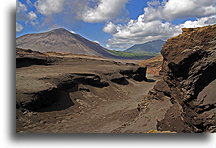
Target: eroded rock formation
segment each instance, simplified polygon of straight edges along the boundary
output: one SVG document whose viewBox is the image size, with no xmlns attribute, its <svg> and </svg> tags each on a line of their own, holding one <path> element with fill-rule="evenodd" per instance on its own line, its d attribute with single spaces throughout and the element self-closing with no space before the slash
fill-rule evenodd
<svg viewBox="0 0 216 148">
<path fill-rule="evenodd" d="M 215 95 L 215 65 L 215 25 L 211 26 L 207 26 L 207 27 L 183 29 L 183 33 L 176 37 L 169 39 L 163 47 L 161 52 L 163 59 L 162 69 L 159 74 L 163 77 L 163 80 L 159 81 L 149 93 L 148 98 L 149 100 L 153 99 L 162 100 L 165 98 L 169 98 L 172 105 L 167 111 L 163 119 L 158 122 L 157 126 L 157 130 L 165 131 L 186 132 L 215 132 L 215 102 L 216 104 Z M 142 104 L 138 108 L 142 110 Z"/>
</svg>

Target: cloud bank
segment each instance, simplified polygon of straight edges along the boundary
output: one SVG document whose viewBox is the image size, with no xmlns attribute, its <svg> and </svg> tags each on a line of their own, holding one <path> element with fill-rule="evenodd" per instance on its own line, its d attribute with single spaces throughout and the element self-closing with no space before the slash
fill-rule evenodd
<svg viewBox="0 0 216 148">
<path fill-rule="evenodd" d="M 159 39 L 165 40 L 180 33 L 181 33 L 181 28 L 188 27 L 199 27 L 209 25 L 215 23 L 215 1 L 213 0 L 168 0 L 161 3 L 158 1 L 154 1 L 148 2 L 148 6 L 144 9 L 144 13 L 137 18 L 137 20 L 131 20 L 125 25 L 118 24 L 114 24 L 111 22 L 107 23 L 104 28 L 103 31 L 112 35 L 113 37 L 107 41 L 107 48 L 127 48 L 135 44 L 148 42 L 149 41 Z M 185 23 L 176 25 L 172 23 L 173 20 L 180 19 L 185 19 L 190 17 L 195 19 L 195 21 L 186 21 Z"/>
<path fill-rule="evenodd" d="M 160 39 L 165 40 L 180 33 L 181 33 L 181 28 L 186 27 L 200 27 L 215 23 L 215 0 L 163 0 L 162 2 L 155 0 L 147 2 L 147 6 L 143 10 L 143 14 L 139 15 L 136 19 L 130 19 L 123 23 L 123 21 L 119 24 L 113 20 L 119 18 L 118 16 L 125 10 L 126 4 L 131 0 L 36 0 L 33 4 L 30 0 L 26 0 L 26 5 L 18 0 L 16 14 L 17 18 L 16 29 L 18 33 L 23 30 L 26 24 L 30 24 L 34 26 L 46 26 L 51 25 L 55 26 L 69 24 L 73 24 L 74 22 L 81 21 L 88 23 L 105 23 L 103 30 L 103 32 L 113 35 L 107 42 L 107 47 L 110 48 L 120 49 L 127 48 L 135 44 L 144 43 L 153 40 Z M 179 20 L 186 20 L 181 24 L 174 23 Z M 36 8 L 29 11 L 28 9 L 30 8 Z M 58 22 L 54 21 L 58 20 Z"/>
<path fill-rule="evenodd" d="M 27 6 L 21 2 L 19 1 L 17 1 L 16 10 L 16 21 L 19 21 L 17 22 L 16 23 L 16 32 L 20 32 L 24 29 L 23 25 L 22 25 L 18 22 L 24 22 L 24 24 L 31 24 L 33 25 L 38 24 L 38 21 L 36 20 L 38 17 L 36 13 L 32 11 L 28 11 Z"/>
<path fill-rule="evenodd" d="M 36 0 L 33 4 L 30 0 L 26 0 L 26 6 L 23 2 L 17 1 L 17 20 L 20 21 L 25 21 L 25 23 L 29 23 L 33 25 L 38 24 L 39 24 L 39 21 L 41 22 L 42 27 L 47 25 L 54 26 L 58 26 L 56 23 L 60 24 L 59 25 L 67 23 L 67 24 L 71 23 L 71 24 L 78 21 L 81 21 L 89 23 L 96 23 L 105 22 L 117 17 L 125 8 L 125 6 L 128 1 L 129 0 Z M 35 11 L 33 13 L 32 9 L 29 13 L 28 8 L 30 7 L 34 7 Z M 37 20 L 39 14 L 43 16 L 43 20 L 42 20 Z M 59 16 L 61 18 L 61 22 L 56 22 L 54 21 L 59 19 Z"/>
<path fill-rule="evenodd" d="M 63 10 L 68 10 L 72 11 L 66 13 L 74 13 L 77 17 L 79 19 L 85 22 L 94 23 L 96 23 L 110 20 L 115 17 L 119 15 L 121 10 L 125 8 L 125 4 L 126 4 L 128 0 L 72 0 L 74 1 L 68 0 L 37 0 L 34 4 L 34 5 L 39 13 L 46 16 L 49 16 L 63 12 L 65 11 Z"/>
<path fill-rule="evenodd" d="M 23 26 L 20 24 L 16 22 L 16 32 L 21 32 L 23 30 Z"/>
<path fill-rule="evenodd" d="M 34 4 L 38 12 L 46 16 L 51 15 L 62 12 L 64 4 L 64 0 L 37 0 Z"/>
<path fill-rule="evenodd" d="M 97 5 L 93 8 L 87 7 L 81 12 L 80 17 L 83 21 L 93 23 L 97 22 L 101 22 L 109 20 L 119 15 L 121 10 L 124 9 L 125 5 L 128 1 L 129 0 L 99 0 L 98 5 Z"/>
</svg>

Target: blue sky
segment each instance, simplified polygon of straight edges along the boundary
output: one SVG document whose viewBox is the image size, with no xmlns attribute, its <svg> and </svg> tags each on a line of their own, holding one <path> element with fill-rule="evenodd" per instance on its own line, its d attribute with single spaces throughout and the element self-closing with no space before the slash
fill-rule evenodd
<svg viewBox="0 0 216 148">
<path fill-rule="evenodd" d="M 81 35 L 90 40 L 99 42 L 103 46 L 110 49 L 115 49 L 119 50 L 127 48 L 135 44 L 138 44 L 153 40 L 160 39 L 165 40 L 180 33 L 181 33 L 181 28 L 186 27 L 200 27 L 215 23 L 215 1 L 213 0 L 167 0 L 91 0 L 17 0 L 16 37 L 29 33 L 34 33 L 47 31 L 56 28 L 62 27 Z"/>
</svg>

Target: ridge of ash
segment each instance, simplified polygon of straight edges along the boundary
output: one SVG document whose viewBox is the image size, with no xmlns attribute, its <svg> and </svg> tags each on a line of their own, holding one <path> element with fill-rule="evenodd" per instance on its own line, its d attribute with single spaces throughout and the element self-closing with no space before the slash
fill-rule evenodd
<svg viewBox="0 0 216 148">
<path fill-rule="evenodd" d="M 157 126 L 157 130 L 161 131 L 188 132 L 215 132 L 216 128 L 215 119 L 215 110 L 216 106 L 215 93 L 216 72 L 215 45 L 215 29 L 216 25 L 212 25 L 214 26 L 209 26 L 197 28 L 187 28 L 183 29 L 183 33 L 176 37 L 167 40 L 161 52 L 163 59 L 162 69 L 160 72 L 160 76 L 164 79 L 158 82 L 149 93 L 146 99 L 153 100 L 162 100 L 163 102 L 164 98 L 168 98 L 172 104 L 172 105 L 167 111 L 163 119 L 159 119 Z M 139 108 L 143 108 L 141 103 Z"/>
<path fill-rule="evenodd" d="M 101 80 L 101 79 L 98 75 L 90 74 L 65 74 L 67 75 L 62 75 L 55 78 L 42 78 L 39 80 L 45 80 L 51 84 L 49 87 L 39 91 L 35 92 L 24 92 L 18 91 L 17 94 L 17 108 L 21 107 L 32 111 L 38 111 L 42 109 L 40 108 L 44 108 L 50 106 L 55 103 L 58 102 L 58 107 L 52 109 L 55 110 L 62 110 L 74 105 L 73 101 L 69 95 L 70 92 L 73 92 L 78 91 L 78 87 L 80 84 L 89 85 L 95 87 L 101 88 L 109 86 L 109 83 L 106 82 Z"/>
<path fill-rule="evenodd" d="M 47 77 L 43 77 L 36 79 L 36 83 L 40 83 L 38 84 L 42 86 L 35 86 L 26 92 L 26 85 L 23 89 L 17 90 L 16 96 L 17 94 L 17 100 L 16 104 L 17 108 L 21 108 L 26 109 L 32 111 L 44 111 L 63 110 L 75 104 L 73 96 L 69 95 L 74 92 L 82 91 L 87 92 L 91 92 L 90 88 L 83 88 L 79 86 L 87 86 L 102 89 L 110 86 L 110 83 L 115 83 L 118 85 L 128 85 L 129 83 L 127 79 L 132 79 L 136 81 L 147 81 L 146 74 L 146 67 L 136 67 L 131 70 L 131 68 L 122 70 L 107 74 L 99 74 L 101 75 L 90 73 L 67 73 L 52 77 L 52 76 Z M 27 81 L 32 81 L 31 79 Z M 120 73 L 124 73 L 123 75 Z M 24 83 L 26 82 L 21 82 Z"/>
<path fill-rule="evenodd" d="M 58 57 L 51 57 L 44 54 L 40 52 L 29 50 L 31 49 L 25 50 L 27 49 L 21 49 L 17 48 L 16 51 L 16 68 L 28 67 L 34 65 L 52 65 L 54 63 L 60 62 L 62 59 Z"/>
</svg>

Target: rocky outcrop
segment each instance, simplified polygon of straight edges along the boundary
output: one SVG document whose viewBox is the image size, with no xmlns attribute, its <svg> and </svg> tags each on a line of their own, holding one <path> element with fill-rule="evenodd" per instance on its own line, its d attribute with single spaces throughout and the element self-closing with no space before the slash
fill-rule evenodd
<svg viewBox="0 0 216 148">
<path fill-rule="evenodd" d="M 16 51 L 16 68 L 29 67 L 27 66 L 36 65 L 50 65 L 54 63 L 60 62 L 63 59 L 59 57 L 48 56 L 45 54 L 35 51 L 29 50 L 31 49 L 25 50 L 27 49 L 21 49 L 17 48 Z"/>
<path fill-rule="evenodd" d="M 126 85 L 129 84 L 129 83 L 125 77 L 119 73 L 116 73 L 111 75 L 111 79 L 110 80 L 115 83 L 122 85 Z"/>
<path fill-rule="evenodd" d="M 65 75 L 61 75 L 60 77 L 52 78 L 41 78 L 42 81 L 47 80 L 49 85 L 49 86 L 42 88 L 40 87 L 40 91 L 28 92 L 17 91 L 17 105 L 18 109 L 20 107 L 25 108 L 29 110 L 33 110 L 34 111 L 44 107 L 52 105 L 54 103 L 59 100 L 59 101 L 63 102 L 67 101 L 68 102 L 64 104 L 67 106 L 62 106 L 61 109 L 64 109 L 73 105 L 73 103 L 70 98 L 66 97 L 70 95 L 67 95 L 69 94 L 62 96 L 63 92 L 64 94 L 73 91 L 78 91 L 78 85 L 82 84 L 91 86 L 101 88 L 109 86 L 109 83 L 106 82 L 101 80 L 101 79 L 98 75 L 90 74 L 69 74 Z"/>
<path fill-rule="evenodd" d="M 22 78 L 22 82 L 18 81 L 17 88 L 16 97 L 17 95 L 16 107 L 19 108 L 26 109 L 32 111 L 40 111 L 46 109 L 46 111 L 57 110 L 62 110 L 74 105 L 74 101 L 69 93 L 82 91 L 89 92 L 91 91 L 87 88 L 80 87 L 81 85 L 86 86 L 90 86 L 96 88 L 104 88 L 110 86 L 110 83 L 115 83 L 118 85 L 128 85 L 129 83 L 127 79 L 132 79 L 136 81 L 147 81 L 146 74 L 146 67 L 140 67 L 136 66 L 136 67 L 120 70 L 116 70 L 115 72 L 111 73 L 99 73 L 99 75 L 91 73 L 79 73 L 61 74 L 57 76 L 51 77 L 53 76 L 34 78 L 36 77 L 26 78 L 27 79 Z"/>
<path fill-rule="evenodd" d="M 147 81 L 146 74 L 147 67 L 140 67 L 136 68 L 127 70 L 120 70 L 120 74 L 121 74 L 127 78 L 131 78 L 137 81 Z"/>
<path fill-rule="evenodd" d="M 159 71 L 161 70 L 163 59 L 162 55 L 157 55 L 159 56 L 154 57 L 150 59 L 149 59 L 139 62 L 139 65 L 142 66 L 147 67 L 147 74 L 151 74 L 155 76 L 159 76 Z"/>
<path fill-rule="evenodd" d="M 154 86 L 154 89 L 149 92 L 148 99 L 152 99 L 163 100 L 164 97 L 169 98 L 172 105 L 168 110 L 165 115 L 164 119 L 160 120 L 157 125 L 157 130 L 163 131 L 186 132 L 215 132 L 215 106 L 216 102 L 215 97 L 215 76 L 216 78 L 215 67 L 215 25 L 198 28 L 191 28 L 183 29 L 183 33 L 176 37 L 168 39 L 161 52 L 163 59 L 162 69 L 159 74 L 164 78 L 160 81 Z"/>
</svg>

